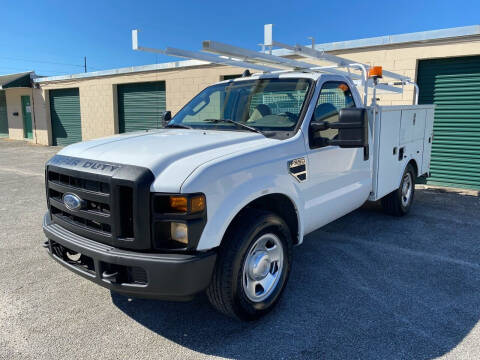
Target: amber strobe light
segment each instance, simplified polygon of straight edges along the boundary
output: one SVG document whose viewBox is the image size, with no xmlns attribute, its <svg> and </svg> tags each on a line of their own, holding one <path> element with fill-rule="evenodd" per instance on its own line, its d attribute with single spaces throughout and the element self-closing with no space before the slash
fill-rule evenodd
<svg viewBox="0 0 480 360">
<path fill-rule="evenodd" d="M 382 67 L 380 66 L 374 66 L 369 69 L 369 71 L 368 76 L 372 78 L 382 78 Z"/>
<path fill-rule="evenodd" d="M 206 203 L 204 195 L 197 195 L 190 198 L 183 196 L 169 196 L 169 207 L 171 211 L 181 213 L 185 213 L 189 211 L 191 213 L 197 213 L 203 211 L 205 208 Z"/>
</svg>

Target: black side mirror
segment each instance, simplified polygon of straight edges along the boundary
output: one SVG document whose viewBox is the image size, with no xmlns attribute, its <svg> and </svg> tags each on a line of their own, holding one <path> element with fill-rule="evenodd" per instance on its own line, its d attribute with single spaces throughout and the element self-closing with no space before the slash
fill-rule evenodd
<svg viewBox="0 0 480 360">
<path fill-rule="evenodd" d="M 339 121 L 336 123 L 329 124 L 330 128 L 339 130 L 337 139 L 330 140 L 330 145 L 337 145 L 343 148 L 347 148 L 368 147 L 368 125 L 367 112 L 365 108 L 346 108 L 340 110 L 339 117 Z"/>
<path fill-rule="evenodd" d="M 163 124 L 163 126 L 166 126 L 172 118 L 171 113 L 171 111 L 165 111 L 163 114 L 162 118 Z"/>
<path fill-rule="evenodd" d="M 310 132 L 314 141 L 317 146 L 336 145 L 345 148 L 353 148 L 362 147 L 366 148 L 368 145 L 368 122 L 366 109 L 362 108 L 346 108 L 340 110 L 338 122 L 316 121 L 312 121 L 310 124 Z M 338 136 L 334 139 L 328 139 L 315 136 L 319 131 L 323 131 L 328 129 L 338 129 Z"/>
</svg>

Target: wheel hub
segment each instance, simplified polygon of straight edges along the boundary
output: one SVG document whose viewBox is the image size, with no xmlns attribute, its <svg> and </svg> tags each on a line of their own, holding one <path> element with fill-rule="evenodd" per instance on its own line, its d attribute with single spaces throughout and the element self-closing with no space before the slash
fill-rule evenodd
<svg viewBox="0 0 480 360">
<path fill-rule="evenodd" d="M 248 265 L 248 274 L 252 279 L 256 280 L 260 280 L 265 278 L 269 272 L 271 264 L 271 261 L 267 253 L 263 251 L 259 251 L 254 254 L 251 258 Z"/>
<path fill-rule="evenodd" d="M 405 207 L 409 204 L 412 193 L 412 189 L 413 185 L 412 178 L 410 173 L 406 173 L 403 179 L 402 188 L 402 192 L 401 197 L 402 205 Z"/>
<path fill-rule="evenodd" d="M 283 247 L 282 242 L 278 236 L 272 233 L 268 233 L 263 235 L 254 242 L 246 256 L 243 269 L 243 279 L 242 283 L 245 294 L 252 302 L 261 302 L 274 292 L 282 275 L 284 259 Z"/>
</svg>

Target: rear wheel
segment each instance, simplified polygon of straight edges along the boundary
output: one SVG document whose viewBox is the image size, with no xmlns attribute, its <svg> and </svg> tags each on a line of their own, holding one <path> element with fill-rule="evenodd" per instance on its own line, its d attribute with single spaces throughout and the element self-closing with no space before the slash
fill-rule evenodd
<svg viewBox="0 0 480 360">
<path fill-rule="evenodd" d="M 409 211 L 413 202 L 415 190 L 415 171 L 412 165 L 408 164 L 403 174 L 401 182 L 399 188 L 386 196 L 382 198 L 381 202 L 385 212 L 391 215 L 397 216 L 401 216 L 406 215 Z"/>
<path fill-rule="evenodd" d="M 254 320 L 269 312 L 277 302 L 287 282 L 291 264 L 292 241 L 289 229 L 283 219 L 270 212 L 250 209 L 237 220 L 228 231 L 217 256 L 217 262 L 211 283 L 207 291 L 207 296 L 214 307 L 224 314 L 244 320 Z"/>
</svg>

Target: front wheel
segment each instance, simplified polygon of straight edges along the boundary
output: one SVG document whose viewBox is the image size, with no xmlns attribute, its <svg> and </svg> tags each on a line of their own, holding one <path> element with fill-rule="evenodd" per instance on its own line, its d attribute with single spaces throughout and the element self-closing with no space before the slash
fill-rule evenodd
<svg viewBox="0 0 480 360">
<path fill-rule="evenodd" d="M 218 254 L 216 266 L 211 283 L 207 291 L 207 296 L 214 307 L 224 314 L 244 320 L 253 320 L 262 316 L 271 310 L 277 302 L 287 282 L 291 265 L 292 240 L 289 229 L 283 219 L 273 213 L 254 209 L 250 209 L 237 220 L 227 233 Z"/>
<path fill-rule="evenodd" d="M 402 179 L 399 188 L 386 196 L 382 198 L 381 202 L 385 212 L 391 215 L 397 216 L 401 216 L 406 215 L 409 211 L 413 202 L 415 190 L 415 171 L 413 167 L 409 164 L 408 164 L 402 176 Z"/>
</svg>

